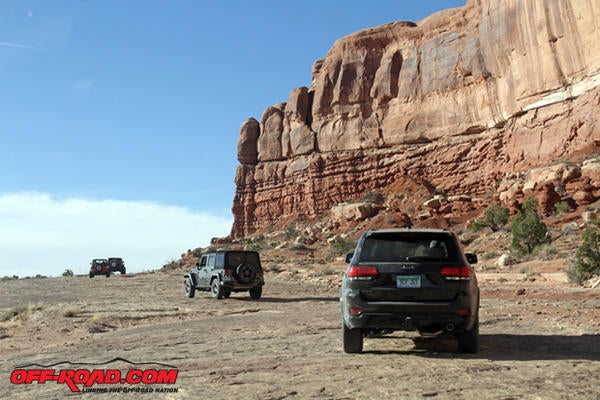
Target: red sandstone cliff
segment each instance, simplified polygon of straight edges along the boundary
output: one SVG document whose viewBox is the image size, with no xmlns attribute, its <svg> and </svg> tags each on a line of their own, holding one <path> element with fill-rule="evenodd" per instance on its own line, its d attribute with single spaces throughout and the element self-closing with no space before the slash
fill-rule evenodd
<svg viewBox="0 0 600 400">
<path fill-rule="evenodd" d="M 266 108 L 260 121 L 251 118 L 242 124 L 238 146 L 239 166 L 235 177 L 236 191 L 232 209 L 235 218 L 231 236 L 235 238 L 301 215 L 308 217 L 315 216 L 345 202 L 358 200 L 370 191 L 384 194 L 380 207 L 402 212 L 411 220 L 437 215 L 453 216 L 473 209 L 476 196 L 510 205 L 527 195 L 536 195 L 549 213 L 556 201 L 567 200 L 578 207 L 600 199 L 600 127 L 598 119 L 600 108 L 600 3 L 588 0 L 470 0 L 465 7 L 439 12 L 418 23 L 396 22 L 355 33 L 337 41 L 324 59 L 315 61 L 311 86 L 293 90 L 287 102 Z M 415 187 L 425 188 L 433 201 L 409 210 L 407 201 Z"/>
</svg>

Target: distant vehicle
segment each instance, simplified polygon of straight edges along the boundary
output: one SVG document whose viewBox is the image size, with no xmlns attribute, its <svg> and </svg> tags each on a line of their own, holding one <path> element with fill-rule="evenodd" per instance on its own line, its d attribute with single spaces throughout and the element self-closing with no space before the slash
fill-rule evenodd
<svg viewBox="0 0 600 400">
<path fill-rule="evenodd" d="M 475 273 L 470 264 L 478 262 L 475 254 L 464 254 L 455 235 L 447 230 L 419 229 L 384 229 L 365 232 L 359 240 L 354 253 L 347 255 L 348 266 L 342 278 L 341 295 L 342 331 L 344 352 L 359 353 L 363 351 L 363 338 L 373 336 L 379 336 L 396 331 L 417 331 L 423 336 L 443 336 L 458 339 L 459 352 L 477 353 L 479 341 L 479 290 Z"/>
<path fill-rule="evenodd" d="M 97 275 L 104 275 L 109 278 L 111 272 L 109 268 L 108 260 L 106 259 L 94 259 L 90 262 L 91 266 L 89 273 L 89 277 L 92 278 Z"/>
<path fill-rule="evenodd" d="M 196 266 L 191 272 L 184 275 L 184 287 L 185 295 L 189 298 L 194 298 L 196 290 L 210 291 L 214 299 L 228 298 L 232 292 L 248 291 L 251 299 L 260 299 L 264 282 L 264 276 L 258 253 L 253 251 L 217 251 L 201 255 L 200 259 Z"/>
<path fill-rule="evenodd" d="M 116 257 L 110 257 L 112 258 L 108 258 L 108 262 L 110 271 L 113 272 L 119 272 L 122 274 L 126 274 L 126 270 L 124 262 L 122 258 Z"/>
</svg>

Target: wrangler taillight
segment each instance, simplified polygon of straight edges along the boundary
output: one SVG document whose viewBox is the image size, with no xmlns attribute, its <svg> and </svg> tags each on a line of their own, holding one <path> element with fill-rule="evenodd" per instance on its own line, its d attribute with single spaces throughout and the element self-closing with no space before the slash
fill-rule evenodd
<svg viewBox="0 0 600 400">
<path fill-rule="evenodd" d="M 352 280 L 369 280 L 373 278 L 378 275 L 378 271 L 376 267 L 368 266 L 350 266 L 346 272 L 346 276 Z"/>
<path fill-rule="evenodd" d="M 470 268 L 466 267 L 443 267 L 440 272 L 443 277 L 448 280 L 465 281 L 470 280 L 471 272 Z"/>
</svg>

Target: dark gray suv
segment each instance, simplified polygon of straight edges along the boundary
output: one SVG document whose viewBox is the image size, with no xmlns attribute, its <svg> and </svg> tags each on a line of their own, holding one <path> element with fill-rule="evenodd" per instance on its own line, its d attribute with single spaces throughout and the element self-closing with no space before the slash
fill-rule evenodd
<svg viewBox="0 0 600 400">
<path fill-rule="evenodd" d="M 359 240 L 354 253 L 347 256 L 348 266 L 343 277 L 341 291 L 342 331 L 344 351 L 348 353 L 361 353 L 363 348 L 363 338 L 399 331 L 417 331 L 424 336 L 444 336 L 458 339 L 459 351 L 473 353 L 478 351 L 479 337 L 478 322 L 479 290 L 475 273 L 470 265 L 478 262 L 475 254 L 464 254 L 455 235 L 447 230 L 421 229 L 384 229 L 365 232 Z"/>
<path fill-rule="evenodd" d="M 194 297 L 196 290 L 209 291 L 216 300 L 229 297 L 232 292 L 248 291 L 251 299 L 259 299 L 262 294 L 262 288 L 264 284 L 264 277 L 258 253 L 253 251 L 217 251 L 201 255 L 200 260 L 192 271 L 184 276 L 184 289 L 186 296 L 190 298 Z"/>
</svg>

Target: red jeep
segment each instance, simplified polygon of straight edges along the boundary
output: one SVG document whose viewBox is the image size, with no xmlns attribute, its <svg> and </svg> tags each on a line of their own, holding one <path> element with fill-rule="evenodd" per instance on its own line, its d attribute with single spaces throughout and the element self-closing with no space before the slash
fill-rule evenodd
<svg viewBox="0 0 600 400">
<path fill-rule="evenodd" d="M 92 278 L 96 275 L 104 275 L 109 278 L 111 272 L 109 268 L 109 264 L 107 259 L 93 259 L 91 262 L 91 266 L 89 274 L 89 277 Z"/>
</svg>

